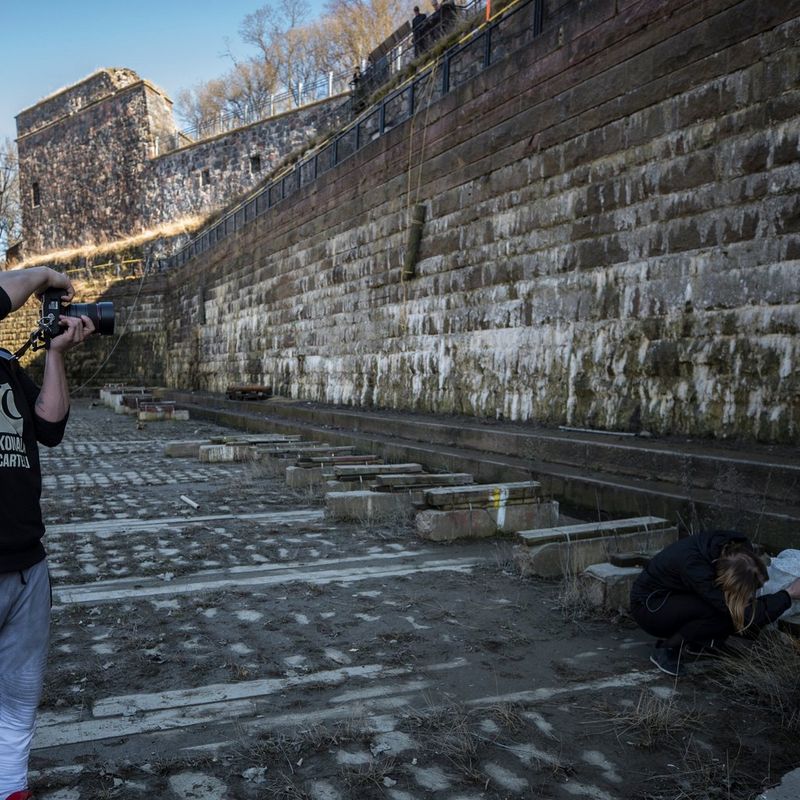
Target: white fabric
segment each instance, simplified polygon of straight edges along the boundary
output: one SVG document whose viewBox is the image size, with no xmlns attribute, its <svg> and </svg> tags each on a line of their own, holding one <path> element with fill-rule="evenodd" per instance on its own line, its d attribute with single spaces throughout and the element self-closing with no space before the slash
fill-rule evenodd
<svg viewBox="0 0 800 800">
<path fill-rule="evenodd" d="M 768 567 L 769 578 L 758 594 L 771 594 L 787 588 L 796 578 L 800 577 L 800 550 L 789 549 L 781 552 L 771 562 Z M 792 616 L 800 614 L 800 600 L 795 600 L 792 605 L 782 616 Z"/>
<path fill-rule="evenodd" d="M 36 711 L 41 693 L 49 637 L 50 587 L 46 562 L 44 560 L 22 573 L 18 572 L 0 574 L 0 798 L 5 798 L 13 792 L 26 789 L 28 760 L 34 731 Z"/>
</svg>

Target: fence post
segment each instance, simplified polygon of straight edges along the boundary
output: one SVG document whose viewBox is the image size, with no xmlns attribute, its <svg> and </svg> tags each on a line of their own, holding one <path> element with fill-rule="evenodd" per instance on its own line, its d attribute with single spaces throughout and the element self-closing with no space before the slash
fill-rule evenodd
<svg viewBox="0 0 800 800">
<path fill-rule="evenodd" d="M 328 76 L 328 97 L 331 97 L 333 94 L 333 84 L 334 78 L 333 71 L 329 71 Z"/>
<path fill-rule="evenodd" d="M 542 33 L 544 12 L 543 5 L 543 0 L 534 0 L 534 16 L 533 31 L 535 37 Z"/>
<path fill-rule="evenodd" d="M 446 94 L 449 90 L 450 78 L 450 59 L 448 55 L 445 55 L 442 64 L 442 94 Z"/>
<path fill-rule="evenodd" d="M 297 106 L 298 106 L 302 105 L 303 87 L 303 83 L 302 81 L 298 83 L 298 85 Z"/>
<path fill-rule="evenodd" d="M 492 26 L 486 28 L 484 35 L 484 68 L 486 68 L 490 65 L 491 61 L 491 35 L 493 28 Z"/>
</svg>

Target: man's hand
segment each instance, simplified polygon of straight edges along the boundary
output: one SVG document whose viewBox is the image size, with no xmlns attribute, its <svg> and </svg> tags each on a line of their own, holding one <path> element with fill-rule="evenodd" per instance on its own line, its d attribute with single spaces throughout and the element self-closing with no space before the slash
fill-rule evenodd
<svg viewBox="0 0 800 800">
<path fill-rule="evenodd" d="M 49 288 L 56 289 L 60 289 L 65 292 L 62 298 L 63 303 L 69 303 L 74 297 L 75 293 L 73 285 L 66 275 L 46 267 L 39 268 L 43 271 L 42 280 L 46 281 L 42 288 L 36 291 L 36 296 L 40 298 L 44 292 Z"/>
<path fill-rule="evenodd" d="M 49 348 L 50 352 L 63 353 L 77 346 L 83 342 L 87 336 L 91 335 L 95 330 L 95 326 L 88 316 L 82 315 L 81 318 L 60 316 L 59 323 L 64 329 L 62 333 L 56 336 L 51 339 Z"/>
<path fill-rule="evenodd" d="M 0 272 L 0 286 L 8 295 L 11 302 L 11 310 L 16 311 L 34 294 L 38 297 L 49 288 L 58 289 L 64 292 L 63 301 L 69 303 L 73 298 L 75 293 L 71 282 L 65 275 L 47 267 L 34 267 L 28 269 L 12 270 L 5 272 Z"/>
</svg>

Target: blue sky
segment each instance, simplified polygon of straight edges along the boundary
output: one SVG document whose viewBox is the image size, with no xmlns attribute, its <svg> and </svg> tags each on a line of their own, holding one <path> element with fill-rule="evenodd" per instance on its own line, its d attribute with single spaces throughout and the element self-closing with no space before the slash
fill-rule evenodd
<svg viewBox="0 0 800 800">
<path fill-rule="evenodd" d="M 163 89 L 174 100 L 179 90 L 220 75 L 229 69 L 230 62 L 223 57 L 227 38 L 236 54 L 240 56 L 250 52 L 238 39 L 239 25 L 244 16 L 265 4 L 262 0 L 138 0 L 121 3 L 114 0 L 80 0 L 76 2 L 61 0 L 2 0 L 0 51 L 0 139 L 16 136 L 15 115 L 47 95 L 80 80 L 101 67 L 127 67 Z M 323 0 L 310 0 L 315 9 L 322 9 Z"/>
</svg>

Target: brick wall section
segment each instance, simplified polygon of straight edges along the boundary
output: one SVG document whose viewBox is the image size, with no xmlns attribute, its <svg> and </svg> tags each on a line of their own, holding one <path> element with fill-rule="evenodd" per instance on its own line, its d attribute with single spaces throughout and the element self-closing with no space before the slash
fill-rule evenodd
<svg viewBox="0 0 800 800">
<path fill-rule="evenodd" d="M 116 315 L 116 335 L 111 337 L 93 336 L 80 347 L 70 352 L 67 359 L 70 386 L 73 391 L 86 382 L 90 388 L 110 383 L 162 385 L 164 381 L 163 354 L 168 346 L 165 337 L 164 306 L 165 279 L 163 274 L 150 274 L 144 279 L 133 277 L 123 280 L 116 279 L 112 271 L 100 272 L 91 278 L 73 278 L 77 302 L 95 302 L 107 299 L 114 303 Z M 23 344 L 35 328 L 40 314 L 40 303 L 32 298 L 26 305 L 0 323 L 0 346 L 14 352 Z M 29 352 L 22 359 L 22 364 L 35 380 L 41 380 L 45 351 Z"/>
<path fill-rule="evenodd" d="M 797 443 L 800 420 L 800 280 L 800 207 L 798 157 L 798 5 L 750 0 L 710 0 L 701 4 L 676 0 L 590 0 L 550 9 L 544 35 L 452 92 L 412 121 L 401 125 L 170 277 L 165 316 L 169 346 L 161 353 L 167 382 L 172 386 L 223 390 L 229 382 L 262 381 L 293 398 L 675 434 L 749 437 Z M 416 278 L 401 281 L 409 199 L 428 205 Z"/>
</svg>

